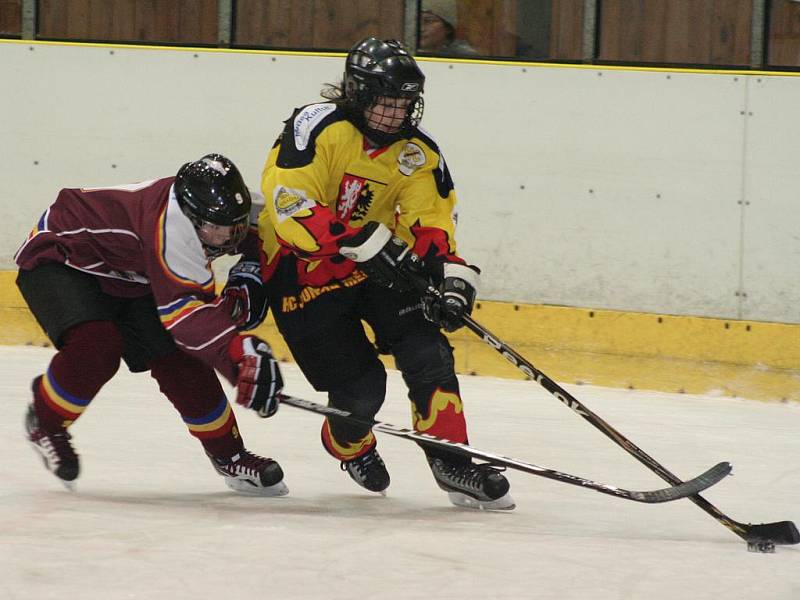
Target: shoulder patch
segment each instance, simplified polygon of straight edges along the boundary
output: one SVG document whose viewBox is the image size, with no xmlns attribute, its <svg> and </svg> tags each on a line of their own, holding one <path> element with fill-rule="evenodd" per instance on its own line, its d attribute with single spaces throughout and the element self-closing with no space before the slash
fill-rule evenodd
<svg viewBox="0 0 800 600">
<path fill-rule="evenodd" d="M 332 103 L 322 103 L 309 105 L 305 107 L 294 117 L 292 125 L 294 137 L 294 143 L 297 150 L 302 151 L 307 148 L 313 131 L 327 116 L 336 110 L 337 106 Z"/>
<path fill-rule="evenodd" d="M 409 176 L 413 174 L 418 169 L 426 164 L 427 158 L 424 151 L 419 145 L 409 141 L 405 145 L 401 151 L 397 159 L 399 171 L 404 175 Z"/>
<path fill-rule="evenodd" d="M 302 211 L 314 209 L 317 203 L 313 200 L 309 198 L 304 190 L 289 188 L 279 185 L 273 189 L 273 202 L 277 216 L 278 223 L 282 223 L 293 216 Z"/>
<path fill-rule="evenodd" d="M 316 151 L 316 140 L 329 124 L 344 120 L 344 116 L 337 104 L 331 102 L 311 104 L 295 110 L 292 116 L 285 123 L 285 127 L 279 139 L 280 147 L 276 161 L 277 166 L 281 168 L 298 168 L 309 164 L 313 161 Z"/>
</svg>

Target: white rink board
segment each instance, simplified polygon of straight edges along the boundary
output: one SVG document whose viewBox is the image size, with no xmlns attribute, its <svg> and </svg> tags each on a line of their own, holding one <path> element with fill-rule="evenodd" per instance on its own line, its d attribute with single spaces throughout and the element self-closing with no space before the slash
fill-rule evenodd
<svg viewBox="0 0 800 600">
<path fill-rule="evenodd" d="M 236 407 L 240 429 L 249 447 L 280 460 L 291 494 L 273 499 L 239 497 L 228 490 L 148 374 L 131 375 L 124 369 L 104 388 L 72 430 L 83 468 L 75 494 L 66 493 L 23 440 L 22 424 L 31 378 L 44 369 L 53 351 L 39 348 L 0 347 L 0 450 L 5 460 L 0 463 L 0 597 L 9 599 L 156 600 L 227 597 L 238 600 L 386 598 L 392 600 L 675 600 L 796 600 L 800 595 L 800 547 L 779 547 L 774 555 L 748 553 L 745 543 L 687 500 L 647 506 L 514 471 L 507 471 L 518 508 L 505 514 L 456 510 L 437 487 L 416 444 L 376 434 L 393 481 L 385 498 L 359 489 L 319 445 L 320 417 L 285 406 L 268 421 Z M 800 521 L 799 405 L 569 386 L 570 392 L 676 474 L 688 478 L 721 460 L 731 460 L 736 473 L 702 495 L 732 518 L 746 522 Z M 665 483 L 534 383 L 466 376 L 461 382 L 471 441 L 477 447 L 630 489 L 657 489 Z M 388 398 L 378 418 L 399 425 L 409 424 L 409 406 L 399 373 L 389 372 Z M 293 365 L 283 365 L 288 392 L 320 402 Z"/>
<path fill-rule="evenodd" d="M 746 197 L 744 228 L 743 272 L 746 312 L 762 311 L 766 314 L 778 314 L 784 311 L 786 322 L 800 322 L 800 216 L 800 120 L 797 115 L 800 99 L 800 78 L 753 77 L 749 79 L 749 120 L 747 136 L 747 164 Z"/>
<path fill-rule="evenodd" d="M 0 44 L 0 81 L 11 82 L 0 96 L 0 109 L 4 115 L 15 115 L 0 121 L 0 135 L 15 152 L 5 152 L 0 168 L 4 181 L 12 181 L 13 192 L 0 202 L 5 223 L 0 232 L 5 260 L 7 247 L 13 250 L 62 186 L 99 186 L 171 175 L 184 163 L 212 151 L 224 153 L 238 165 L 249 185 L 258 187 L 265 157 L 294 105 L 312 99 L 320 81 L 339 68 L 339 59 L 285 56 L 136 48 Z"/>
<path fill-rule="evenodd" d="M 791 161 L 798 153 L 796 110 L 800 78 L 774 76 L 754 84 L 755 76 L 425 62 L 421 63 L 428 76 L 424 125 L 441 144 L 452 171 L 460 201 L 459 246 L 463 255 L 483 268 L 484 299 L 800 323 L 800 237 L 792 227 L 800 218 L 796 201 L 798 173 Z M 0 203 L 0 268 L 12 268 L 11 255 L 60 187 L 109 185 L 173 174 L 181 164 L 211 150 L 227 154 L 240 166 L 249 185 L 258 187 L 265 155 L 293 107 L 316 99 L 322 84 L 341 77 L 342 57 L 285 56 L 261 53 L 0 43 L 0 115 L 0 135 L 4 148 L 0 169 L 5 191 Z"/>
<path fill-rule="evenodd" d="M 468 81 L 480 81 L 481 101 L 455 103 L 441 129 L 458 132 L 459 123 L 470 123 L 467 147 L 461 142 L 459 160 L 469 161 L 467 169 L 454 169 L 457 189 L 461 189 L 460 232 L 465 253 L 484 269 L 483 296 L 492 299 L 674 313 L 735 316 L 736 302 L 741 157 L 743 78 L 687 74 L 652 73 L 561 69 L 489 68 L 476 64 L 431 72 L 431 79 L 442 73 L 456 73 Z M 431 114 L 447 101 L 431 92 Z"/>
</svg>

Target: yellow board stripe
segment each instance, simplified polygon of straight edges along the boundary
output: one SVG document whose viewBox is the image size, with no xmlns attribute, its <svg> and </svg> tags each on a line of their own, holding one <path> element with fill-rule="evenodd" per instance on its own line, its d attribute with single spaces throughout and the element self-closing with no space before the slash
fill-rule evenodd
<svg viewBox="0 0 800 600">
<path fill-rule="evenodd" d="M 709 361 L 737 365 L 757 365 L 778 369 L 800 369 L 800 326 L 775 323 L 589 309 L 490 302 L 481 302 L 473 317 L 507 344 L 547 349 L 651 358 L 667 357 L 695 361 Z M 472 334 L 465 331 L 454 336 L 457 340 L 481 341 Z"/>
<path fill-rule="evenodd" d="M 763 400 L 800 401 L 800 324 L 789 324 L 691 317 L 481 301 L 473 316 L 478 322 L 511 346 L 552 379 L 568 384 L 581 383 L 611 387 L 732 396 Z M 0 272 L 0 344 L 22 344 L 47 345 L 46 338 L 27 309 L 14 284 L 15 271 Z M 448 337 L 456 350 L 456 368 L 459 373 L 522 379 L 524 375 L 473 334 L 464 329 Z M 293 360 L 270 315 L 253 333 L 268 340 L 279 360 Z M 385 359 L 386 366 L 393 367 L 392 359 Z"/>
</svg>

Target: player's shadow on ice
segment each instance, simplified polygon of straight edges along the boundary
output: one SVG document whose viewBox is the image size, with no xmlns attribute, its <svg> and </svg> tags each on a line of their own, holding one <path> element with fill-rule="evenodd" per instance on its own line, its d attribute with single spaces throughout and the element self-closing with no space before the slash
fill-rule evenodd
<svg viewBox="0 0 800 600">
<path fill-rule="evenodd" d="M 246 496 L 231 492 L 191 493 L 176 494 L 143 492 L 79 492 L 72 494 L 65 492 L 77 509 L 86 512 L 94 508 L 101 512 L 104 504 L 108 511 L 111 507 L 126 508 L 134 512 L 137 508 L 160 509 L 165 512 L 175 511 L 183 516 L 205 514 L 223 515 L 227 518 L 241 518 L 250 519 L 254 515 L 289 515 L 351 518 L 412 519 L 430 520 L 432 516 L 462 518 L 466 515 L 489 514 L 513 514 L 513 512 L 494 512 L 463 509 L 450 505 L 446 498 L 440 498 L 438 506 L 424 498 L 413 499 L 372 494 L 322 494 L 303 497 L 290 495 L 281 497 L 268 497 Z"/>
</svg>

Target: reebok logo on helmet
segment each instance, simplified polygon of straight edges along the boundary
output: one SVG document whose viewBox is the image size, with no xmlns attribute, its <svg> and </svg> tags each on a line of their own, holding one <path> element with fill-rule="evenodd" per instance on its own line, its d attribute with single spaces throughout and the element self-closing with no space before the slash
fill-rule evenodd
<svg viewBox="0 0 800 600">
<path fill-rule="evenodd" d="M 206 164 L 213 169 L 222 175 L 226 175 L 228 171 L 222 163 L 218 160 L 212 159 L 213 158 L 203 157 L 202 162 Z"/>
</svg>

